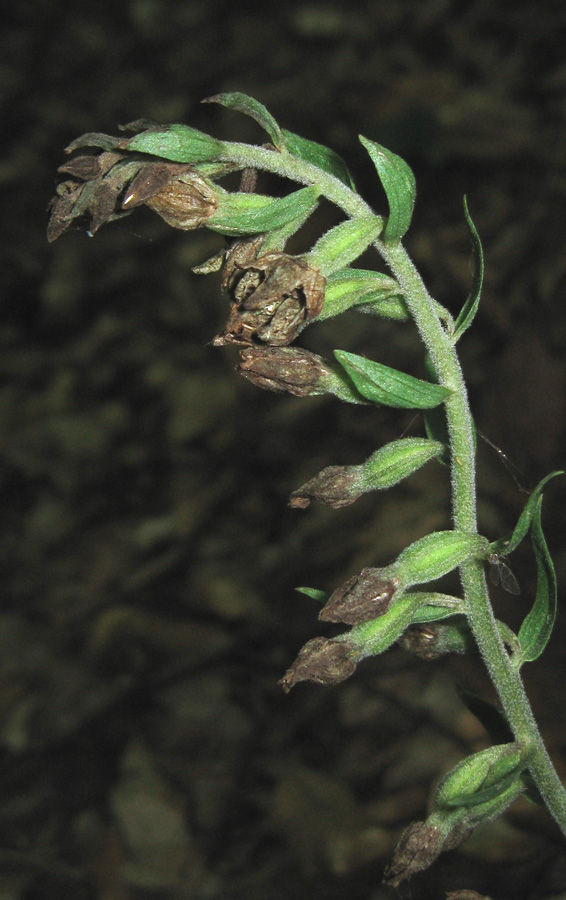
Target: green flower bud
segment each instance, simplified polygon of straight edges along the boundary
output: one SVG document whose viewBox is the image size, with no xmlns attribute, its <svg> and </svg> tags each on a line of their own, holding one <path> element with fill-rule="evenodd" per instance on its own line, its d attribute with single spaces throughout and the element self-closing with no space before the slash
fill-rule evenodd
<svg viewBox="0 0 566 900">
<path fill-rule="evenodd" d="M 362 254 L 379 235 L 383 228 L 383 219 L 375 215 L 370 215 L 348 219 L 331 229 L 319 239 L 307 256 L 309 263 L 316 266 L 326 277 L 347 266 Z"/>
</svg>

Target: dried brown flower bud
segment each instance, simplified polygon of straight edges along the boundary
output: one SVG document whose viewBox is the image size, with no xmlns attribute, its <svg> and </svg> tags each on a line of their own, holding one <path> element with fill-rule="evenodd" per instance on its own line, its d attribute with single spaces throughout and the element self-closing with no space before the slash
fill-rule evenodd
<svg viewBox="0 0 566 900">
<path fill-rule="evenodd" d="M 287 392 L 295 396 L 303 397 L 326 392 L 321 380 L 330 373 L 321 357 L 309 351 L 294 347 L 255 347 L 249 346 L 240 352 L 240 363 L 235 370 L 259 387 L 277 392 Z"/>
<path fill-rule="evenodd" d="M 316 476 L 290 495 L 289 506 L 296 508 L 306 508 L 312 499 L 335 508 L 340 508 L 355 502 L 364 492 L 361 466 L 331 466 L 324 469 Z"/>
<path fill-rule="evenodd" d="M 319 271 L 303 259 L 278 252 L 257 255 L 263 241 L 262 237 L 249 241 L 238 241 L 229 251 L 226 258 L 222 283 L 223 288 L 232 298 L 231 312 L 224 333 L 215 338 L 214 342 L 217 347 L 227 343 L 254 344 L 266 344 L 276 346 L 285 346 L 292 342 L 311 319 L 320 313 L 324 301 L 325 279 Z"/>
<path fill-rule="evenodd" d="M 355 576 L 334 591 L 319 614 L 319 619 L 324 621 L 341 622 L 352 625 L 373 619 L 385 614 L 389 608 L 395 593 L 399 586 L 399 580 L 392 576 L 387 569 L 379 568 L 364 568 L 359 575 Z"/>
<path fill-rule="evenodd" d="M 325 685 L 339 683 L 352 675 L 356 667 L 356 662 L 348 656 L 356 649 L 353 644 L 345 640 L 335 640 L 318 637 L 307 642 L 300 651 L 295 661 L 279 682 L 287 694 L 297 682 L 306 680 Z"/>
<path fill-rule="evenodd" d="M 426 661 L 433 660 L 448 653 L 462 653 L 472 652 L 477 649 L 468 624 L 462 616 L 462 621 L 446 623 L 438 622 L 413 625 L 408 628 L 398 642 L 399 646 L 403 649 Z"/>
<path fill-rule="evenodd" d="M 196 228 L 205 223 L 216 211 L 217 202 L 213 187 L 189 165 L 155 160 L 145 161 L 118 150 L 105 150 L 97 154 L 81 153 L 59 168 L 61 173 L 70 175 L 72 179 L 61 183 L 57 189 L 57 195 L 52 202 L 48 232 L 48 240 L 53 241 L 68 228 L 73 220 L 88 213 L 91 217 L 90 233 L 94 233 L 103 224 L 127 214 L 136 206 L 147 205 L 173 226 L 182 229 Z"/>
<path fill-rule="evenodd" d="M 445 843 L 445 832 L 437 826 L 424 822 L 418 821 L 410 824 L 403 833 L 395 850 L 394 855 L 384 874 L 384 881 L 396 887 L 404 880 L 416 873 L 425 870 L 435 861 L 442 851 Z"/>
</svg>

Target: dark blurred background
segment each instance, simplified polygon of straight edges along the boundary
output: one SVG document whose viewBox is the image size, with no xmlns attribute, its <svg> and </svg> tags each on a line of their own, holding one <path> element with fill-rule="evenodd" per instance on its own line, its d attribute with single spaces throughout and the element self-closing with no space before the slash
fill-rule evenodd
<svg viewBox="0 0 566 900">
<path fill-rule="evenodd" d="M 315 602 L 293 592 L 300 583 L 329 590 L 367 565 L 386 564 L 409 542 L 448 523 L 447 471 L 435 463 L 387 494 L 372 495 L 343 510 L 288 510 L 287 495 L 326 465 L 358 463 L 391 438 L 422 433 L 422 419 L 394 411 L 349 407 L 331 399 L 300 400 L 261 392 L 235 377 L 232 353 L 210 346 L 227 315 L 217 276 L 196 277 L 190 269 L 223 246 L 218 235 L 176 233 L 146 210 L 102 229 L 93 239 L 76 229 L 49 247 L 45 239 L 46 212 L 66 144 L 85 131 L 116 133 L 117 125 L 141 117 L 188 123 L 221 137 L 262 142 L 265 136 L 249 119 L 199 101 L 220 91 L 241 90 L 259 98 L 286 128 L 334 148 L 347 159 L 362 195 L 385 211 L 385 199 L 357 137 L 359 132 L 403 155 L 417 174 L 418 199 L 407 245 L 434 296 L 456 315 L 472 284 L 471 246 L 461 207 L 464 193 L 484 245 L 487 275 L 477 322 L 460 344 L 477 426 L 491 443 L 478 442 L 481 529 L 493 540 L 510 532 L 533 485 L 565 462 L 566 222 L 566 8 L 561 1 L 397 0 L 239 5 L 216 0 L 55 3 L 21 0 L 6 4 L 0 43 L 0 95 L 2 104 L 1 429 L 3 607 L 0 616 L 0 894 L 8 900 L 182 898 L 189 900 L 375 900 L 392 896 L 441 897 L 449 889 L 473 888 L 496 899 L 564 897 L 566 880 L 562 842 L 545 813 L 522 803 L 399 893 L 379 885 L 400 829 L 424 815 L 433 782 L 466 753 L 486 747 L 485 734 L 457 697 L 455 684 L 491 697 L 479 659 L 420 662 L 398 648 L 359 667 L 354 677 L 333 689 L 301 684 L 286 698 L 276 683 L 305 641 L 320 633 Z M 420 375 L 423 355 L 411 327 L 350 315 L 308 330 L 299 343 L 324 354 L 339 346 Z M 566 711 L 563 694 L 563 614 L 547 651 L 526 673 L 530 696 L 560 773 L 566 775 Z M 527 540 L 511 561 L 523 591 L 517 599 L 495 591 L 498 614 L 516 627 L 532 601 L 536 573 Z M 563 478 L 549 484 L 543 519 L 561 584 L 566 584 Z M 332 218 L 324 208 L 305 239 L 312 241 Z"/>
</svg>

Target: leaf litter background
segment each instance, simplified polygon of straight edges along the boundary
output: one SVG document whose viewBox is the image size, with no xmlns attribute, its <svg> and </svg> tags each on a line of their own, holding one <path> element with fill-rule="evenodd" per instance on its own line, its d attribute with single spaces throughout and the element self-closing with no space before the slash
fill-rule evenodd
<svg viewBox="0 0 566 900">
<path fill-rule="evenodd" d="M 487 279 L 478 321 L 461 343 L 477 425 L 507 456 L 479 443 L 481 527 L 493 540 L 511 529 L 526 499 L 522 491 L 565 462 L 566 66 L 562 50 L 566 24 L 564 4 L 442 0 L 260 5 L 246 9 L 220 0 L 62 4 L 23 1 L 8 5 L 9 21 L 1 33 L 0 89 L 3 110 L 1 320 L 2 565 L 4 590 L 0 626 L 0 894 L 9 900 L 177 898 L 374 900 L 399 895 L 379 884 L 399 831 L 412 819 L 424 817 L 432 785 L 459 757 L 485 746 L 483 730 L 461 706 L 454 684 L 490 695 L 479 659 L 421 663 L 398 649 L 364 664 L 350 681 L 332 690 L 303 684 L 285 698 L 276 682 L 304 642 L 319 633 L 314 602 L 293 593 L 299 583 L 330 589 L 366 565 L 387 563 L 410 541 L 447 523 L 446 471 L 435 464 L 387 494 L 373 495 L 342 511 L 287 509 L 286 496 L 325 465 L 359 462 L 387 440 L 421 432 L 422 422 L 396 412 L 350 408 L 327 399 L 300 400 L 261 393 L 234 376 L 232 356 L 209 345 L 227 313 L 215 277 L 197 278 L 189 270 L 222 245 L 213 234 L 177 234 L 146 212 L 104 228 L 93 240 L 77 230 L 50 247 L 45 240 L 46 211 L 65 144 L 85 130 L 115 132 L 117 124 L 140 116 L 186 122 L 229 139 L 264 140 L 256 126 L 236 114 L 199 105 L 199 99 L 220 91 L 243 90 L 262 100 L 285 127 L 335 148 L 349 161 L 361 192 L 382 209 L 385 200 L 355 135 L 360 131 L 405 156 L 416 172 L 419 196 L 408 244 L 434 295 L 456 314 L 471 284 L 470 247 L 461 207 L 464 192 L 485 247 Z M 564 897 L 566 879 L 563 843 L 544 813 L 522 803 L 400 892 L 402 897 L 443 897 L 446 890 L 472 888 L 498 899 Z M 302 345 L 327 354 L 335 345 L 422 374 L 420 348 L 411 329 L 350 316 L 307 331 Z M 559 771 L 565 776 L 564 615 L 544 657 L 526 672 L 530 695 Z M 565 584 L 564 483 L 558 478 L 548 489 L 543 516 L 559 579 Z M 512 560 L 523 594 L 497 597 L 499 615 L 517 626 L 532 600 L 535 569 L 527 546 Z M 304 236 L 304 247 L 334 220 L 325 208 Z"/>
</svg>

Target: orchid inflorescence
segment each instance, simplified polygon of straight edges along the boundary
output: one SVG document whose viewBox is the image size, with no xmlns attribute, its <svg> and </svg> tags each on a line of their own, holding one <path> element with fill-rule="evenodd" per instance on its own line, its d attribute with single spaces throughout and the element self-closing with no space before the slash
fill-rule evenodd
<svg viewBox="0 0 566 900">
<path fill-rule="evenodd" d="M 316 637 L 307 642 L 280 682 L 286 693 L 301 680 L 330 685 L 351 677 L 362 660 L 398 643 L 424 660 L 479 648 L 499 696 L 501 709 L 469 699 L 469 707 L 483 721 L 494 745 L 461 761 L 439 784 L 428 820 L 411 824 L 402 836 L 385 878 L 395 885 L 465 839 L 476 826 L 497 817 L 522 793 L 545 804 L 566 835 L 566 794 L 547 754 L 521 682 L 520 666 L 539 657 L 549 640 L 556 613 L 556 578 L 541 526 L 542 489 L 555 472 L 543 479 L 530 496 L 513 532 L 490 542 L 477 531 L 474 428 L 455 346 L 477 313 L 483 278 L 483 255 L 479 237 L 464 202 L 464 212 L 472 243 L 475 268 L 472 290 L 456 319 L 429 295 L 401 243 L 410 224 L 415 198 L 415 179 L 406 162 L 370 139 L 360 138 L 375 167 L 390 206 L 387 215 L 377 215 L 358 193 L 344 161 L 334 151 L 282 129 L 261 103 L 241 93 L 220 94 L 207 100 L 252 116 L 266 132 L 270 141 L 262 146 L 222 141 L 189 127 L 139 120 L 123 127 L 121 137 L 89 132 L 71 143 L 51 210 L 47 236 L 53 241 L 76 222 L 86 222 L 90 233 L 144 205 L 180 230 L 208 229 L 227 237 L 227 247 L 195 269 L 198 274 L 221 271 L 221 286 L 230 303 L 225 330 L 213 339 L 214 346 L 235 345 L 241 357 L 236 370 L 258 387 L 299 397 L 330 393 L 349 403 L 420 410 L 424 416 L 425 436 L 395 439 L 357 465 L 328 467 L 291 494 L 290 505 L 301 510 L 314 501 L 338 508 L 353 503 L 363 494 L 392 487 L 434 459 L 447 463 L 451 472 L 453 529 L 428 534 L 406 547 L 392 563 L 364 569 L 329 594 L 311 587 L 298 590 L 321 602 L 320 621 L 347 625 L 349 630 L 332 638 Z M 293 344 L 304 328 L 352 309 L 402 323 L 412 318 L 426 347 L 427 381 L 339 348 L 329 360 Z M 537 595 L 517 634 L 493 616 L 484 567 L 502 562 L 530 532 L 537 569 Z M 315 211 L 322 197 L 333 202 L 346 218 L 321 236 L 310 251 L 295 256 L 284 251 L 288 241 Z M 282 198 L 259 194 L 254 191 L 256 170 L 270 171 L 303 185 Z M 462 596 L 448 595 L 426 586 L 457 568 L 461 572 Z M 390 273 L 357 268 L 351 265 L 372 245 L 385 262 Z M 240 190 L 228 191 L 218 182 L 234 172 L 241 172 Z"/>
</svg>

